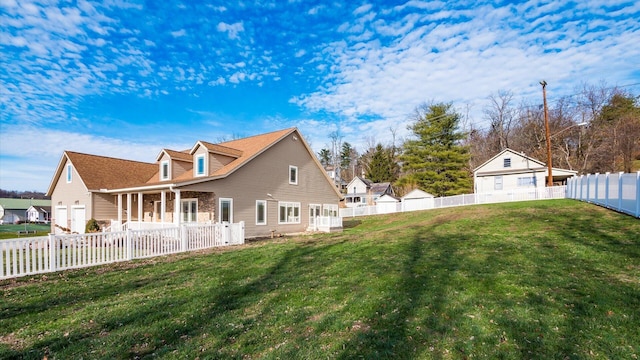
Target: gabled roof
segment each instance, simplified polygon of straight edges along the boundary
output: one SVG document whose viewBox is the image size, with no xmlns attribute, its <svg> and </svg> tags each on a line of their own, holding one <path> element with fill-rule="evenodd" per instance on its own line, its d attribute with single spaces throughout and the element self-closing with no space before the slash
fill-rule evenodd
<svg viewBox="0 0 640 360">
<path fill-rule="evenodd" d="M 163 155 L 164 154 L 168 155 L 171 159 L 189 162 L 193 162 L 193 159 L 191 155 L 188 150 L 184 151 L 178 151 L 167 149 L 163 149 L 158 155 L 155 160 L 159 162 Z"/>
<path fill-rule="evenodd" d="M 237 158 L 242 156 L 243 151 L 235 148 L 225 146 L 218 144 L 214 144 L 202 141 L 198 141 L 192 148 L 188 154 L 193 155 L 199 146 L 206 148 L 208 152 L 213 153 L 219 154 L 231 157 Z"/>
<path fill-rule="evenodd" d="M 63 154 L 47 193 L 47 195 L 51 195 L 56 184 L 64 169 L 64 165 L 68 159 L 86 187 L 90 191 L 97 191 L 104 189 L 124 188 L 144 183 L 158 171 L 158 166 L 155 164 L 88 154 L 65 151 Z"/>
<path fill-rule="evenodd" d="M 514 155 L 528 160 L 537 164 L 542 167 L 546 167 L 545 163 L 527 156 L 523 153 L 519 153 L 511 149 L 507 148 L 504 149 L 482 164 L 474 169 L 473 172 L 475 172 L 489 163 L 503 155 L 504 153 L 508 152 Z"/>
<path fill-rule="evenodd" d="M 28 209 L 29 211 L 32 207 L 36 212 L 41 213 L 51 213 L 51 206 L 32 206 Z"/>
<path fill-rule="evenodd" d="M 416 188 L 408 193 L 404 196 L 402 197 L 403 201 L 405 199 L 417 199 L 430 198 L 434 198 L 434 195 L 428 193 L 422 190 Z"/>
<path fill-rule="evenodd" d="M 382 194 L 384 193 L 390 188 L 391 184 L 390 182 L 386 182 L 382 183 L 371 183 L 370 188 L 371 193 L 375 195 Z"/>
<path fill-rule="evenodd" d="M 475 168 L 473 172 L 483 176 L 489 175 L 513 173 L 536 171 L 546 171 L 546 164 L 538 160 L 528 156 L 523 153 L 519 153 L 509 148 L 505 148 L 490 159 L 486 161 L 481 165 Z M 480 173 L 479 170 L 497 158 L 501 156 L 506 152 L 526 160 L 528 165 L 526 169 L 522 168 L 520 169 L 516 168 L 512 169 L 502 169 L 498 171 L 487 171 Z M 577 174 L 577 171 L 557 168 L 552 169 L 555 174 L 557 172 L 560 176 L 568 174 L 570 175 Z"/>
</svg>

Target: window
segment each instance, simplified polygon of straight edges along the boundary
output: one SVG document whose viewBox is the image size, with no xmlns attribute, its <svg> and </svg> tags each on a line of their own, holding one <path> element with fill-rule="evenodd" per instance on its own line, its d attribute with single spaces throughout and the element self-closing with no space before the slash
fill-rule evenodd
<svg viewBox="0 0 640 360">
<path fill-rule="evenodd" d="M 66 171 L 66 181 L 67 183 L 71 183 L 72 181 L 72 166 L 71 164 L 67 164 Z"/>
<path fill-rule="evenodd" d="M 165 160 L 161 162 L 161 175 L 160 173 L 161 179 L 159 180 L 169 180 L 169 161 L 167 160 Z"/>
<path fill-rule="evenodd" d="M 338 205 L 334 204 L 324 204 L 323 207 L 323 216 L 338 217 Z"/>
<path fill-rule="evenodd" d="M 504 158 L 503 160 L 503 164 L 504 168 L 510 168 L 511 166 L 511 158 Z"/>
<path fill-rule="evenodd" d="M 197 222 L 197 199 L 185 199 L 181 200 L 182 214 L 182 222 Z"/>
<path fill-rule="evenodd" d="M 219 203 L 219 210 L 220 208 L 219 217 L 219 221 L 222 222 L 227 222 L 232 223 L 233 221 L 233 200 L 229 198 L 220 198 Z"/>
<path fill-rule="evenodd" d="M 300 203 L 292 202 L 279 202 L 279 224 L 296 224 L 300 223 Z"/>
<path fill-rule="evenodd" d="M 289 168 L 289 184 L 297 185 L 298 183 L 298 168 L 295 166 L 290 165 Z"/>
<path fill-rule="evenodd" d="M 205 167 L 205 154 L 201 154 L 196 156 L 196 176 L 201 176 L 205 175 L 206 172 Z"/>
<path fill-rule="evenodd" d="M 517 180 L 517 185 L 520 187 L 527 187 L 536 186 L 536 180 L 535 176 L 531 176 L 533 177 L 519 177 Z"/>
<path fill-rule="evenodd" d="M 503 188 L 503 180 L 502 176 L 495 176 L 494 179 L 494 190 L 502 190 Z"/>
<path fill-rule="evenodd" d="M 256 225 L 266 225 L 267 223 L 267 219 L 266 215 L 267 209 L 267 202 L 263 200 L 257 200 L 256 203 Z"/>
</svg>

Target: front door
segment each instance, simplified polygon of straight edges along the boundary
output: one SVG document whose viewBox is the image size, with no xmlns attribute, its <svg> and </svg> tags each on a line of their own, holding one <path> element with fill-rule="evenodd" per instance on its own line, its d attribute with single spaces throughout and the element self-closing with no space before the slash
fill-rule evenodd
<svg viewBox="0 0 640 360">
<path fill-rule="evenodd" d="M 316 229 L 316 217 L 321 215 L 321 205 L 317 204 L 310 204 L 309 207 L 309 228 L 312 229 Z"/>
</svg>

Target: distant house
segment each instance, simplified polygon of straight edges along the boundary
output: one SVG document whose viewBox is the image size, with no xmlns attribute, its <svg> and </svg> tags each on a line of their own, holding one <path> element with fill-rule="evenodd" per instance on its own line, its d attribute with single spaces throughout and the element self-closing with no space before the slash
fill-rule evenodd
<svg viewBox="0 0 640 360">
<path fill-rule="evenodd" d="M 0 198 L 0 221 L 5 224 L 16 223 L 27 220 L 28 218 L 27 212 L 31 206 L 46 207 L 51 207 L 51 200 L 41 199 L 24 199 L 4 198 Z"/>
<path fill-rule="evenodd" d="M 27 211 L 28 221 L 31 222 L 46 223 L 50 222 L 51 218 L 51 206 L 43 206 L 35 205 L 30 207 Z"/>
<path fill-rule="evenodd" d="M 474 170 L 474 193 L 488 193 L 498 191 L 504 191 L 517 189 L 538 188 L 545 188 L 548 171 L 546 164 L 530 157 L 507 148 L 503 150 Z M 552 168 L 553 184 L 565 184 L 567 179 L 576 175 L 576 171 L 571 170 Z"/>
<path fill-rule="evenodd" d="M 401 198 L 403 211 L 409 211 L 431 209 L 434 207 L 434 196 L 426 192 L 419 189 L 414 189 Z"/>
<path fill-rule="evenodd" d="M 328 165 L 324 167 L 324 168 L 326 172 L 329 177 L 333 182 L 337 189 L 338 189 L 342 192 L 346 189 L 347 183 L 343 180 L 341 175 L 339 169 L 335 169 L 335 167 L 331 165 Z"/>
<path fill-rule="evenodd" d="M 396 196 L 390 182 L 374 183 L 370 180 L 356 175 L 347 186 L 347 192 L 345 195 L 345 205 L 348 207 L 355 207 L 360 206 L 375 205 L 378 198 L 386 194 L 393 196 Z"/>
<path fill-rule="evenodd" d="M 245 222 L 245 237 L 268 236 L 274 234 L 295 233 L 314 228 L 316 216 L 337 216 L 341 196 L 308 145 L 295 127 L 265 134 L 215 144 L 198 140 L 191 149 L 180 151 L 164 149 L 157 155 L 155 164 L 65 151 L 61 158 L 48 191 L 53 200 L 52 231 L 84 232 L 86 221 L 93 217 L 104 227 L 119 228 L 146 228 L 186 223 Z"/>
<path fill-rule="evenodd" d="M 376 200 L 376 209 L 378 214 L 394 213 L 399 211 L 398 205 L 400 204 L 400 199 L 392 195 L 388 194 L 384 194 Z"/>
</svg>

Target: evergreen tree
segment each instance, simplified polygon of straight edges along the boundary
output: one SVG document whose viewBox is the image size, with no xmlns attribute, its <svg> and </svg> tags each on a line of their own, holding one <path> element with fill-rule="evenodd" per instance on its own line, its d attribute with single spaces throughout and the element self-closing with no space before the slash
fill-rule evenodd
<svg viewBox="0 0 640 360">
<path fill-rule="evenodd" d="M 423 190 L 437 196 L 448 196 L 472 192 L 472 178 L 467 167 L 470 157 L 467 147 L 460 144 L 466 135 L 459 130 L 461 115 L 455 112 L 451 104 L 438 103 L 423 107 L 417 111 L 416 122 L 408 127 L 413 132 L 415 139 L 405 141 L 403 152 L 400 157 L 405 175 L 399 180 L 399 185 L 408 184 L 416 184 Z"/>
<path fill-rule="evenodd" d="M 393 182 L 395 179 L 393 171 L 395 164 L 392 157 L 391 158 L 389 149 L 385 149 L 381 144 L 378 144 L 373 153 L 369 163 L 366 175 L 368 179 L 376 183 L 383 182 Z"/>
<path fill-rule="evenodd" d="M 331 160 L 331 154 L 329 149 L 324 148 L 320 150 L 320 151 L 318 154 L 319 160 L 322 165 L 326 167 L 326 166 L 330 164 Z"/>
</svg>

